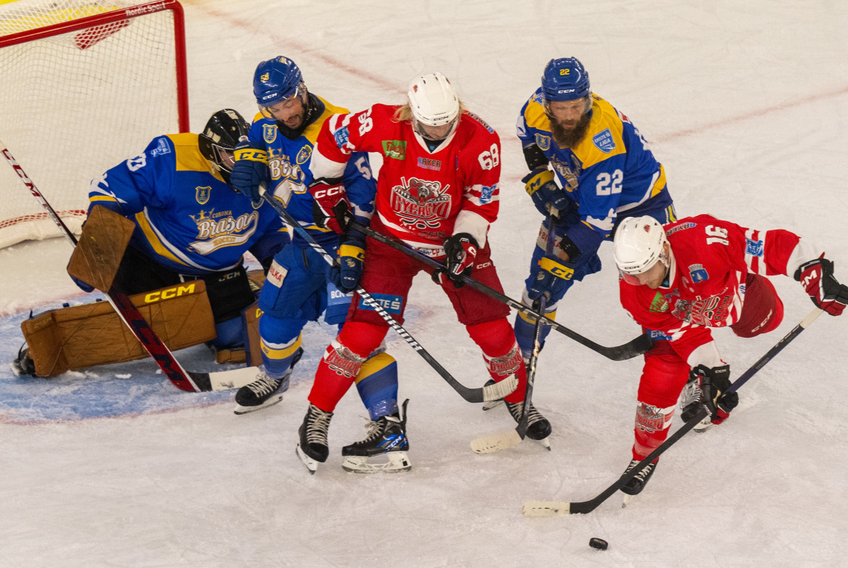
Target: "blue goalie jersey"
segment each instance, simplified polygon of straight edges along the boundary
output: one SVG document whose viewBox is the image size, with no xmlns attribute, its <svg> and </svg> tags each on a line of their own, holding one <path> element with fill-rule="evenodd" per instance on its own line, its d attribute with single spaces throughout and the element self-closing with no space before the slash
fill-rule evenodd
<svg viewBox="0 0 848 568">
<path fill-rule="evenodd" d="M 244 251 L 250 250 L 260 261 L 270 256 L 290 239 L 287 231 L 275 210 L 264 202 L 256 209 L 250 200 L 229 187 L 218 172 L 214 172 L 198 148 L 198 135 L 187 133 L 156 137 L 143 153 L 112 168 L 99 178 L 92 180 L 89 195 L 90 205 L 103 205 L 133 220 L 136 226 L 130 245 L 143 251 L 160 264 L 178 273 L 197 276 L 215 272 L 226 271 L 241 265 Z"/>
<path fill-rule="evenodd" d="M 348 113 L 347 109 L 331 105 L 323 99 L 310 94 L 318 103 L 314 112 L 318 115 L 304 130 L 302 134 L 293 140 L 280 133 L 273 118 L 267 118 L 259 112 L 255 117 L 249 135 L 250 141 L 264 144 L 268 153 L 268 164 L 272 193 L 285 204 L 287 211 L 319 244 L 335 248 L 340 240 L 338 234 L 316 225 L 313 218 L 313 198 L 307 189 L 313 180 L 311 163 L 315 142 L 323 124 L 333 114 Z M 376 193 L 376 182 L 372 174 L 367 153 L 359 152 L 352 155 L 345 169 L 343 178 L 346 194 L 360 223 L 368 225 L 374 209 L 374 200 Z M 308 246 L 300 234 L 295 230 L 292 238 L 294 243 L 304 247 Z"/>
<path fill-rule="evenodd" d="M 604 99 L 593 94 L 592 114 L 586 135 L 574 148 L 560 148 L 552 138 L 550 122 L 545 114 L 540 87 L 523 106 L 517 124 L 517 132 L 524 148 L 534 144 L 544 153 L 562 186 L 576 205 L 579 217 L 566 231 L 569 237 L 582 252 L 595 252 L 603 240 L 609 237 L 620 214 L 641 215 L 642 211 L 662 209 L 673 205 L 666 187 L 666 177 L 663 167 L 654 157 L 645 140 L 631 122 Z"/>
</svg>

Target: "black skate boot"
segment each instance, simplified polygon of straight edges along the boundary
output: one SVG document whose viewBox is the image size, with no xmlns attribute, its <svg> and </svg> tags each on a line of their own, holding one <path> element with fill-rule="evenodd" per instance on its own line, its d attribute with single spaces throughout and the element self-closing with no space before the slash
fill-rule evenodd
<svg viewBox="0 0 848 568">
<path fill-rule="evenodd" d="M 36 377 L 35 366 L 33 361 L 28 352 L 27 345 L 25 342 L 20 349 L 17 357 L 10 365 L 15 375 L 19 376 L 28 375 L 32 377 Z"/>
<path fill-rule="evenodd" d="M 289 368 L 284 376 L 279 379 L 273 379 L 264 372 L 260 372 L 254 382 L 240 388 L 237 392 L 235 399 L 237 405 L 234 411 L 235 415 L 240 415 L 258 410 L 278 403 L 283 400 L 283 394 L 288 390 L 290 377 L 294 367 L 303 354 L 303 350 L 299 348 L 293 357 Z"/>
<path fill-rule="evenodd" d="M 328 440 L 328 429 L 333 413 L 324 411 L 310 404 L 302 424 L 299 429 L 299 443 L 296 448 L 297 454 L 313 475 L 317 469 L 318 463 L 324 463 L 329 455 Z"/>
<path fill-rule="evenodd" d="M 654 472 L 658 461 L 658 459 L 646 466 L 622 487 L 621 491 L 626 494 L 624 499 L 623 506 L 627 506 L 633 496 L 637 495 L 642 491 Z M 625 474 L 629 472 L 641 462 L 633 458 L 625 471 Z"/>
<path fill-rule="evenodd" d="M 401 412 L 383 416 L 375 422 L 369 422 L 369 435 L 363 440 L 347 446 L 342 449 L 343 460 L 342 467 L 345 471 L 359 473 L 396 472 L 407 471 L 412 468 L 407 454 L 409 444 L 405 429 L 407 416 L 406 410 L 408 399 L 402 405 Z M 368 460 L 373 457 L 378 457 L 373 461 Z"/>
<path fill-rule="evenodd" d="M 541 415 L 531 402 L 528 417 L 528 427 L 526 432 L 526 436 L 531 439 L 539 442 L 550 450 L 550 445 L 547 439 L 552 432 L 551 423 Z M 507 407 L 514 420 L 518 423 L 521 418 L 524 402 L 512 403 L 505 401 Z"/>
</svg>

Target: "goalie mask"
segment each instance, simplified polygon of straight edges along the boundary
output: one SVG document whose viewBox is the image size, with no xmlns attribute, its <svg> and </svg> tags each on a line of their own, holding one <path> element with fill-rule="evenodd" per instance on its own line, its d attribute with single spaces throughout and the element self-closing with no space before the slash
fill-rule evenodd
<svg viewBox="0 0 848 568">
<path fill-rule="evenodd" d="M 202 155 L 221 175 L 226 183 L 230 184 L 230 175 L 234 162 L 233 151 L 241 137 L 247 137 L 251 126 L 237 111 L 230 109 L 222 109 L 211 116 L 199 138 L 199 148 Z"/>
</svg>

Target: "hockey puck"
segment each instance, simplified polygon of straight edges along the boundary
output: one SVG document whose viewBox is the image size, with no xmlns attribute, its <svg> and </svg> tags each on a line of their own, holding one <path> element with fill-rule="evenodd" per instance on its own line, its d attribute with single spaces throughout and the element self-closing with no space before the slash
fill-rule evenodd
<svg viewBox="0 0 848 568">
<path fill-rule="evenodd" d="M 605 550 L 608 548 L 608 544 L 605 540 L 598 538 L 590 538 L 589 544 L 591 547 L 600 550 Z"/>
</svg>

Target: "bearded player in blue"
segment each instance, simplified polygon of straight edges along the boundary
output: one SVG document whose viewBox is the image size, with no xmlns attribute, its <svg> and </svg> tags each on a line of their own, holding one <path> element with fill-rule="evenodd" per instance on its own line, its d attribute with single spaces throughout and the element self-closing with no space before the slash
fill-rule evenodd
<svg viewBox="0 0 848 568">
<path fill-rule="evenodd" d="M 220 351 L 240 351 L 245 343 L 241 312 L 256 300 L 243 264 L 243 254 L 249 250 L 267 269 L 274 255 L 291 241 L 285 227 L 270 204 L 253 205 L 229 185 L 235 144 L 248 132 L 249 124 L 239 113 L 231 109 L 222 109 L 211 117 L 200 135 L 189 133 L 160 136 L 152 140 L 144 152 L 112 168 L 91 182 L 89 195 L 90 207 L 100 205 L 131 219 L 136 225 L 130 244 L 126 250 L 114 282 L 124 293 L 133 294 L 173 285 L 186 280 L 201 279 L 205 281 L 217 333 L 213 344 Z M 87 292 L 92 289 L 77 281 Z"/>
<path fill-rule="evenodd" d="M 530 173 L 522 180 L 536 207 L 545 217 L 530 264 L 530 276 L 526 279 L 522 302 L 529 307 L 544 294 L 547 299 L 546 314 L 554 319 L 558 303 L 573 283 L 602 269 L 597 251 L 602 242 L 611 239 L 617 225 L 626 217 L 648 215 L 665 224 L 676 219 L 663 167 L 654 157 L 645 140 L 628 118 L 605 100 L 592 93 L 588 73 L 577 58 L 552 59 L 545 67 L 540 87 L 523 106 L 517 124 L 517 132 Z M 529 358 L 533 343 L 534 321 L 519 311 L 515 325 L 516 336 L 524 357 Z M 546 253 L 547 236 L 552 224 L 555 237 L 553 253 Z M 547 326 L 542 326 L 542 343 L 551 329 Z M 552 209 L 557 212 L 551 220 Z"/>
<path fill-rule="evenodd" d="M 292 368 L 302 354 L 301 333 L 307 321 L 316 320 L 325 310 L 324 322 L 343 325 L 351 300 L 351 292 L 362 272 L 365 236 L 351 232 L 341 238 L 333 231 L 315 224 L 313 214 L 314 200 L 308 190 L 309 186 L 322 180 L 314 180 L 310 168 L 315 141 L 324 122 L 334 114 L 347 113 L 347 109 L 335 106 L 307 90 L 299 67 L 290 59 L 281 56 L 261 63 L 255 69 L 253 89 L 259 109 L 250 130 L 249 139 L 237 146 L 232 178 L 234 186 L 255 202 L 260 200 L 260 186 L 265 186 L 270 194 L 283 203 L 292 217 L 329 253 L 346 252 L 344 268 L 331 269 L 321 255 L 314 250 L 298 231 L 294 231 L 291 245 L 276 255 L 260 295 L 259 306 L 263 313 L 259 327 L 264 368 L 255 381 L 239 390 L 236 396 L 236 414 L 242 414 L 280 402 L 289 385 Z M 356 380 L 358 390 L 373 419 L 397 411 L 396 365 L 394 359 L 386 353 L 378 353 L 366 362 Z M 358 223 L 369 225 L 376 188 L 367 153 L 353 154 L 341 179 L 343 183 Z"/>
</svg>

